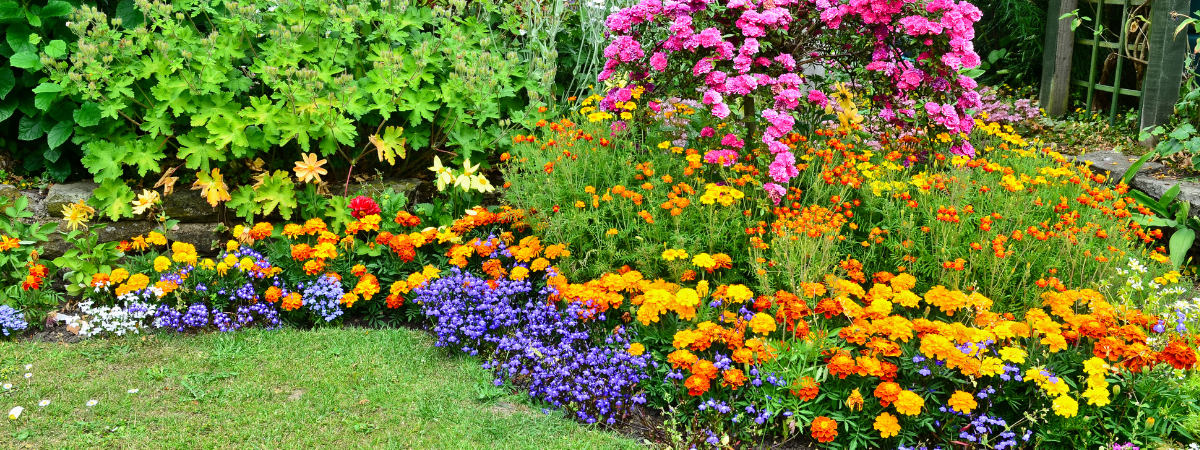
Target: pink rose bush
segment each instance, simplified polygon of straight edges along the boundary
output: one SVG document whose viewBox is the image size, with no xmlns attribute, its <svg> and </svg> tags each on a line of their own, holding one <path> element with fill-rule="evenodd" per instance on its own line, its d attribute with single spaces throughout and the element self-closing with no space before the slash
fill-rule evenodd
<svg viewBox="0 0 1200 450">
<path fill-rule="evenodd" d="M 796 128 L 796 116 L 804 108 L 824 108 L 832 103 L 830 97 L 803 73 L 806 68 L 823 68 L 837 76 L 854 73 L 856 84 L 867 87 L 874 119 L 899 130 L 922 128 L 955 136 L 970 132 L 974 123 L 972 112 L 982 104 L 974 80 L 957 72 L 980 65 L 971 41 L 981 10 L 962 0 L 641 0 L 638 4 L 615 12 L 606 20 L 612 39 L 604 53 L 607 61 L 599 77 L 600 82 L 623 76 L 629 83 L 609 91 L 600 106 L 610 108 L 629 99 L 630 90 L 638 86 L 653 94 L 656 84 L 675 83 L 694 93 L 713 116 L 724 120 L 732 114 L 731 104 L 760 104 L 760 110 L 742 109 L 755 116 L 742 119 L 764 122 L 765 127 L 745 122 L 747 130 L 763 130 L 748 138 L 759 139 L 771 155 L 769 192 L 774 199 L 798 172 L 795 155 L 783 140 Z M 724 162 L 737 152 L 733 149 L 710 151 L 711 159 Z M 954 144 L 953 153 L 973 156 L 975 150 L 965 141 Z M 731 135 L 722 140 L 722 145 L 742 149 L 742 142 Z"/>
</svg>

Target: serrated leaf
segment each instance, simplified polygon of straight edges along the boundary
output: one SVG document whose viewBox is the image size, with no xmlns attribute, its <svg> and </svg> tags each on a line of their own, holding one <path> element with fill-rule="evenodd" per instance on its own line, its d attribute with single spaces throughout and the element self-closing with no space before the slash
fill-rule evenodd
<svg viewBox="0 0 1200 450">
<path fill-rule="evenodd" d="M 288 172 L 281 170 L 277 170 L 272 174 L 263 178 L 260 186 L 255 189 L 256 195 L 255 202 L 261 206 L 261 215 L 268 215 L 277 208 L 284 220 L 290 220 L 293 211 L 297 205 L 294 188 L 294 184 Z"/>
<path fill-rule="evenodd" d="M 0 1 L 0 23 L 8 23 L 24 19 L 24 10 L 18 2 L 11 0 L 7 0 L 3 1 Z"/>
<path fill-rule="evenodd" d="M 219 149 L 215 146 L 207 142 L 203 137 L 195 136 L 199 133 L 195 129 L 190 134 L 176 137 L 180 145 L 178 153 L 178 158 L 186 160 L 186 167 L 190 169 L 198 169 L 204 171 L 210 170 L 210 161 L 226 161 L 225 150 Z"/>
<path fill-rule="evenodd" d="M 144 138 L 138 141 L 137 145 L 130 145 L 129 151 L 122 161 L 125 165 L 136 166 L 140 177 L 145 177 L 148 173 L 152 172 L 156 173 L 162 170 L 159 161 L 166 157 L 160 144 L 153 140 L 148 141 Z"/>
<path fill-rule="evenodd" d="M 39 56 L 32 52 L 24 51 L 26 52 L 15 53 L 10 59 L 10 65 L 14 67 L 30 70 L 37 70 L 42 67 Z"/>
<path fill-rule="evenodd" d="M 45 130 L 42 127 L 41 120 L 37 118 L 28 116 L 23 116 L 18 125 L 18 139 L 28 141 L 39 139 L 45 134 Z"/>
<path fill-rule="evenodd" d="M 51 1 L 40 11 L 39 16 L 46 18 L 64 16 L 70 14 L 74 8 L 70 3 L 58 0 Z"/>
<path fill-rule="evenodd" d="M 110 179 L 102 183 L 93 193 L 93 198 L 87 202 L 95 207 L 99 215 L 106 216 L 113 221 L 132 215 L 132 209 L 131 202 L 137 197 L 131 188 L 118 179 Z"/>
<path fill-rule="evenodd" d="M 16 79 L 11 70 L 7 68 L 0 68 L 0 99 L 5 99 L 14 87 L 16 83 Z"/>
<path fill-rule="evenodd" d="M 207 200 L 209 204 L 215 208 L 222 202 L 227 201 L 231 199 L 227 186 L 223 178 L 218 169 L 214 168 L 211 173 L 201 172 L 197 172 L 197 180 L 192 187 L 193 190 L 201 189 L 201 195 Z"/>
<path fill-rule="evenodd" d="M 66 55 L 67 51 L 67 46 L 65 42 L 61 40 L 51 40 L 42 50 L 49 56 L 56 59 L 60 58 Z"/>
<path fill-rule="evenodd" d="M 406 158 L 406 150 L 404 146 L 407 140 L 402 136 L 403 132 L 403 127 L 387 127 L 383 135 L 370 135 L 369 140 L 376 148 L 378 158 L 380 162 L 386 161 L 390 165 L 394 165 L 397 156 L 402 159 Z"/>
<path fill-rule="evenodd" d="M 255 200 L 256 194 L 254 188 L 247 186 L 241 186 L 231 195 L 231 199 L 225 204 L 227 208 L 233 209 L 238 217 L 249 220 L 253 218 L 259 207 Z"/>
<path fill-rule="evenodd" d="M 0 100 L 0 123 L 12 116 L 18 107 L 18 103 L 15 96 L 12 98 Z"/>
<path fill-rule="evenodd" d="M 96 182 L 102 183 L 108 180 L 119 180 L 123 174 L 122 162 L 126 156 L 126 151 L 124 147 L 119 147 L 107 141 L 93 141 L 85 145 L 83 149 L 85 154 L 81 161 L 86 169 L 93 175 Z"/>
<path fill-rule="evenodd" d="M 81 126 L 86 127 L 97 125 L 99 122 L 101 117 L 100 108 L 97 103 L 89 101 L 84 103 L 81 107 L 73 112 L 72 116 L 76 123 Z"/>
<path fill-rule="evenodd" d="M 65 121 L 63 122 L 59 122 L 49 130 L 47 138 L 47 143 L 51 149 L 54 149 L 61 145 L 69 139 L 73 131 L 73 123 Z"/>
</svg>

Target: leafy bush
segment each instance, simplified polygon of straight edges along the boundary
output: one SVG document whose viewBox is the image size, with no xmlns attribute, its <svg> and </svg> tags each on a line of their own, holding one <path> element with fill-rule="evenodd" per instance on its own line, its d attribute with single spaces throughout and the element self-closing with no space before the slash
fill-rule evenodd
<svg viewBox="0 0 1200 450">
<path fill-rule="evenodd" d="M 59 88 L 41 84 L 48 74 L 43 68 L 42 58 L 61 59 L 69 53 L 73 36 L 66 23 L 74 7 L 72 3 L 57 0 L 24 2 L 6 0 L 0 3 L 0 34 L 6 37 L 4 44 L 0 44 L 0 134 L 0 146 L 22 162 L 23 169 L 30 172 L 45 172 L 61 183 L 80 167 L 72 162 L 78 161 L 81 155 L 78 143 L 69 141 L 76 126 L 84 127 L 95 125 L 100 113 L 94 103 L 87 103 L 60 94 Z"/>
<path fill-rule="evenodd" d="M 74 141 L 83 144 L 83 164 L 99 184 L 95 206 L 111 219 L 129 215 L 133 191 L 123 180 L 135 172 L 140 179 L 182 167 L 202 171 L 201 182 L 219 187 L 223 180 L 214 170 L 244 159 L 265 158 L 267 175 L 255 185 L 264 194 L 243 199 L 238 205 L 275 200 L 286 204 L 294 198 L 286 172 L 277 171 L 309 151 L 334 158 L 336 166 L 349 169 L 369 155 L 392 164 L 397 156 L 405 158 L 405 147 L 422 151 L 408 159 L 420 162 L 433 155 L 427 149 L 453 148 L 459 160 L 485 160 L 506 131 L 506 118 L 519 117 L 539 83 L 526 77 L 527 69 L 516 56 L 524 40 L 511 29 L 497 29 L 504 24 L 495 4 L 487 2 L 428 7 L 404 1 L 348 5 L 322 0 L 280 3 L 270 1 L 174 3 L 137 1 L 136 14 L 115 18 L 86 5 L 72 14 L 71 30 L 80 38 L 68 60 L 45 55 L 33 66 L 49 75 L 37 89 L 77 100 L 99 113 L 98 123 L 76 129 Z M 243 215 L 271 213 L 271 209 L 235 208 Z M 218 188 L 212 200 L 225 200 Z"/>
</svg>

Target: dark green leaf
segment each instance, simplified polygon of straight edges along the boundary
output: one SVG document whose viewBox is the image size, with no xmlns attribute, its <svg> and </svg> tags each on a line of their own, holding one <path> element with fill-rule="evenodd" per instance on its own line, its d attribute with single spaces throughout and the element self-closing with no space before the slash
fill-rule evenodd
<svg viewBox="0 0 1200 450">
<path fill-rule="evenodd" d="M 11 70 L 7 68 L 0 68 L 0 99 L 5 99 L 16 84 L 16 79 Z"/>
<path fill-rule="evenodd" d="M 74 9 L 72 5 L 64 1 L 54 0 L 48 3 L 45 7 L 43 7 L 39 15 L 44 18 L 64 16 L 71 13 Z"/>
<path fill-rule="evenodd" d="M 34 32 L 24 23 L 18 23 L 8 27 L 5 38 L 7 43 L 14 53 L 19 53 L 24 52 L 33 53 L 37 53 L 37 47 L 29 41 L 29 36 Z"/>
<path fill-rule="evenodd" d="M 0 122 L 2 122 L 11 116 L 17 108 L 18 103 L 15 97 L 7 99 L 0 100 Z"/>
<path fill-rule="evenodd" d="M 1167 190 L 1158 201 L 1158 204 L 1161 209 L 1167 209 L 1170 205 L 1173 202 L 1180 192 L 1181 188 L 1178 183 Z"/>
<path fill-rule="evenodd" d="M 36 118 L 28 116 L 23 116 L 20 121 L 18 127 L 18 139 L 28 141 L 35 140 L 41 138 L 45 133 L 40 120 Z"/>
<path fill-rule="evenodd" d="M 80 108 L 73 113 L 73 118 L 78 125 L 85 127 L 89 127 L 98 124 L 101 117 L 100 107 L 97 103 L 88 101 L 84 103 Z"/>
<path fill-rule="evenodd" d="M 0 1 L 0 23 L 9 23 L 24 19 L 24 9 L 18 2 L 10 0 Z"/>
<path fill-rule="evenodd" d="M 68 158 L 60 158 L 58 161 L 46 164 L 46 171 L 50 176 L 59 182 L 63 182 L 71 175 L 72 171 L 71 165 Z"/>
<path fill-rule="evenodd" d="M 116 16 L 122 20 L 122 27 L 126 29 L 131 29 L 142 23 L 144 19 L 143 13 L 137 9 L 134 0 L 122 0 L 118 5 L 116 11 Z"/>
<path fill-rule="evenodd" d="M 59 160 L 61 156 L 62 152 L 60 148 L 50 148 L 43 152 L 43 156 L 47 161 L 51 162 L 55 162 Z"/>
<path fill-rule="evenodd" d="M 48 131 L 47 142 L 50 148 L 52 149 L 56 148 L 68 140 L 73 131 L 73 123 L 64 121 L 65 122 L 59 122 Z"/>
</svg>

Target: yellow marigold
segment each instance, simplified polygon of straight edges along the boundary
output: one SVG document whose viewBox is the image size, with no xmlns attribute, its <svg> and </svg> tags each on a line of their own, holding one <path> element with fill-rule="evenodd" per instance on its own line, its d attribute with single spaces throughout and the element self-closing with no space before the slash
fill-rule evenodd
<svg viewBox="0 0 1200 450">
<path fill-rule="evenodd" d="M 695 256 L 692 260 L 693 265 L 706 269 L 711 269 L 716 266 L 716 262 L 708 253 L 702 253 Z"/>
<path fill-rule="evenodd" d="M 643 344 L 639 343 L 631 343 L 628 351 L 631 355 L 638 356 L 644 354 L 645 348 Z"/>
<path fill-rule="evenodd" d="M 112 271 L 110 275 L 110 282 L 113 284 L 118 284 L 124 281 L 129 278 L 129 273 L 126 269 L 122 268 L 117 268 Z"/>
<path fill-rule="evenodd" d="M 1052 409 L 1056 415 L 1066 418 L 1077 416 L 1079 403 L 1068 395 L 1064 394 L 1057 397 L 1052 404 Z"/>
<path fill-rule="evenodd" d="M 1041 343 L 1048 346 L 1051 353 L 1056 353 L 1067 348 L 1067 343 L 1063 335 L 1057 333 L 1048 334 L 1040 340 Z"/>
<path fill-rule="evenodd" d="M 908 290 L 903 290 L 894 295 L 892 299 L 895 302 L 906 308 L 914 308 L 918 306 L 921 300 L 921 297 Z"/>
<path fill-rule="evenodd" d="M 158 256 L 154 261 L 153 267 L 156 272 L 164 272 L 168 270 L 171 266 L 171 260 L 164 256 Z"/>
<path fill-rule="evenodd" d="M 1024 350 L 1014 347 L 1006 347 L 999 350 L 999 354 L 1003 360 L 1019 364 L 1025 363 L 1027 354 Z"/>
<path fill-rule="evenodd" d="M 1087 375 L 1105 374 L 1109 371 L 1109 365 L 1102 359 L 1097 357 L 1093 357 L 1083 362 L 1084 369 L 1083 370 Z"/>
<path fill-rule="evenodd" d="M 518 266 L 518 267 L 513 268 L 510 274 L 510 279 L 519 281 L 523 280 L 528 277 L 529 271 L 527 268 Z"/>
<path fill-rule="evenodd" d="M 1082 396 L 1086 399 L 1088 404 L 1101 407 L 1105 406 L 1111 403 L 1108 389 L 1094 386 L 1083 391 Z"/>
<path fill-rule="evenodd" d="M 887 412 L 882 412 L 876 419 L 874 425 L 874 429 L 881 432 L 881 437 L 885 439 L 891 437 L 897 436 L 901 428 L 896 417 Z"/>
<path fill-rule="evenodd" d="M 894 404 L 898 413 L 910 416 L 919 415 L 924 405 L 924 399 L 917 394 L 909 390 L 905 390 L 900 392 Z"/>
<path fill-rule="evenodd" d="M 776 321 L 769 315 L 761 312 L 754 315 L 749 324 L 752 330 L 756 333 L 766 335 L 776 330 Z"/>
<path fill-rule="evenodd" d="M 699 304 L 699 297 L 696 291 L 690 288 L 682 288 L 675 295 L 675 301 L 680 305 L 686 307 L 693 307 Z"/>
<path fill-rule="evenodd" d="M 725 292 L 728 299 L 737 302 L 743 302 L 753 298 L 754 294 L 748 287 L 740 284 L 729 285 Z"/>
<path fill-rule="evenodd" d="M 704 333 L 694 330 L 681 330 L 676 332 L 673 342 L 673 347 L 680 349 L 684 349 L 690 346 L 691 344 L 704 337 Z"/>
<path fill-rule="evenodd" d="M 985 357 L 982 361 L 980 368 L 981 373 L 986 376 L 997 376 L 1004 372 L 1003 362 L 1001 359 L 993 357 Z"/>
<path fill-rule="evenodd" d="M 167 243 L 165 236 L 155 231 L 151 231 L 146 238 L 146 242 L 150 244 L 159 245 L 166 245 Z"/>
<path fill-rule="evenodd" d="M 978 404 L 973 395 L 970 393 L 959 390 L 954 393 L 946 404 L 952 408 L 952 409 L 961 413 L 968 414 L 978 406 Z"/>
<path fill-rule="evenodd" d="M 348 309 L 349 308 L 353 307 L 354 303 L 359 300 L 359 296 L 351 292 L 349 293 L 345 293 L 341 299 L 340 303 L 345 305 Z"/>
<path fill-rule="evenodd" d="M 904 291 L 913 289 L 916 285 L 916 279 L 912 274 L 903 273 L 894 277 L 889 281 L 894 291 Z"/>
</svg>

